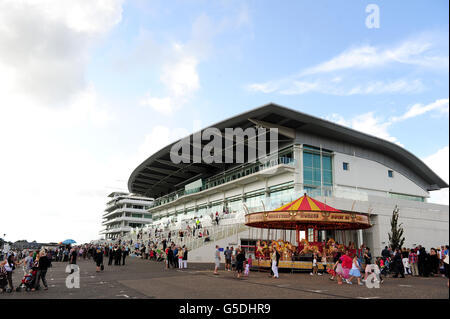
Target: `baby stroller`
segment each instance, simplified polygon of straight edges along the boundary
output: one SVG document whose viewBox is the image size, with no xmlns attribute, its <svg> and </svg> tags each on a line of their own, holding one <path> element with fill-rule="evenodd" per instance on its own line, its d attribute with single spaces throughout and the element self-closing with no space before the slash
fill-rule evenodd
<svg viewBox="0 0 450 319">
<path fill-rule="evenodd" d="M 25 274 L 21 282 L 20 286 L 16 288 L 16 291 L 20 292 L 23 289 L 25 289 L 25 291 L 30 291 L 34 286 L 36 278 L 37 270 L 30 270 L 30 272 Z"/>
<path fill-rule="evenodd" d="M 6 287 L 8 286 L 7 278 L 7 274 L 5 269 L 3 268 L 5 267 L 0 267 L 0 292 L 2 292 L 6 291 Z"/>
</svg>

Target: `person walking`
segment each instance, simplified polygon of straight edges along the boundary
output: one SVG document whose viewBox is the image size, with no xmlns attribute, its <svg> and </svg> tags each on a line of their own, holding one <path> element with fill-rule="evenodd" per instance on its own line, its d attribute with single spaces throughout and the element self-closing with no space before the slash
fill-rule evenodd
<svg viewBox="0 0 450 319">
<path fill-rule="evenodd" d="M 39 255 L 36 277 L 34 288 L 31 290 L 33 291 L 39 288 L 40 283 L 41 279 L 44 286 L 44 290 L 48 290 L 48 284 L 47 286 L 46 276 L 49 264 L 50 264 L 49 260 L 45 253 L 45 251 L 41 251 Z"/>
<path fill-rule="evenodd" d="M 178 251 L 177 255 L 178 259 L 178 267 L 179 269 L 183 269 L 183 260 L 184 252 L 182 248 L 181 247 Z"/>
<path fill-rule="evenodd" d="M 125 265 L 125 260 L 128 255 L 129 251 L 128 246 L 126 247 L 122 247 L 122 265 Z"/>
<path fill-rule="evenodd" d="M 231 271 L 231 257 L 232 251 L 228 248 L 230 247 L 226 247 L 225 252 L 224 250 L 225 264 L 225 270 Z"/>
<path fill-rule="evenodd" d="M 179 252 L 178 246 L 174 246 L 173 253 L 173 258 L 174 268 L 179 268 L 178 263 L 179 259 L 178 261 L 178 250 Z"/>
<path fill-rule="evenodd" d="M 353 264 L 353 260 L 350 256 L 350 252 L 348 249 L 345 254 L 342 257 L 341 255 L 342 265 L 342 273 L 341 277 L 348 283 L 349 283 L 349 279 L 350 275 L 349 274 Z"/>
<path fill-rule="evenodd" d="M 370 248 L 366 246 L 363 256 L 365 268 L 364 282 L 366 281 L 369 274 L 371 273 L 372 269 L 372 256 L 370 252 Z M 386 248 L 387 250 L 387 247 Z"/>
<path fill-rule="evenodd" d="M 27 274 L 32 269 L 34 261 L 33 258 L 33 253 L 31 250 L 28 254 L 28 256 L 24 259 L 24 263 Z"/>
<path fill-rule="evenodd" d="M 408 260 L 409 258 L 409 263 L 411 271 L 411 275 L 414 276 L 419 276 L 418 261 L 418 257 L 414 249 L 411 249 L 409 255 Z"/>
<path fill-rule="evenodd" d="M 365 285 L 361 282 L 361 278 L 360 267 L 358 257 L 356 254 L 353 259 L 352 267 L 349 273 L 350 277 L 346 282 L 348 283 L 346 284 L 352 284 L 352 279 L 356 277 L 357 279 L 358 285 Z M 366 267 L 367 269 L 367 266 Z"/>
<path fill-rule="evenodd" d="M 219 247 L 217 244 L 215 248 L 216 248 L 214 256 L 215 261 L 215 265 L 214 274 L 216 275 L 220 274 L 218 272 L 218 270 L 220 266 L 220 258 L 221 260 Z"/>
<path fill-rule="evenodd" d="M 435 249 L 431 247 L 430 251 L 429 260 L 430 268 L 430 272 L 431 276 L 439 275 L 439 258 Z"/>
<path fill-rule="evenodd" d="M 119 265 L 119 267 L 121 263 L 122 253 L 121 248 L 117 246 L 115 246 L 114 249 L 114 265 Z"/>
<path fill-rule="evenodd" d="M 272 264 L 273 278 L 279 278 L 278 269 L 278 265 L 280 256 L 277 250 L 273 248 L 270 248 L 273 250 L 271 256 Z"/>
<path fill-rule="evenodd" d="M 393 278 L 398 278 L 399 273 L 401 276 L 401 278 L 405 278 L 404 273 L 404 268 L 402 260 L 402 257 L 400 249 L 396 249 L 396 250 L 393 261 L 394 265 L 394 269 L 395 275 L 394 274 Z"/>
<path fill-rule="evenodd" d="M 167 249 L 168 249 L 167 257 L 168 263 L 168 268 L 170 268 L 169 264 L 170 266 L 171 264 L 174 268 L 173 256 L 174 258 L 173 254 L 173 250 L 172 247 L 168 247 Z"/>
<path fill-rule="evenodd" d="M 8 283 L 9 289 L 8 287 L 7 292 L 12 292 L 14 289 L 12 280 L 12 276 L 13 272 L 15 269 L 16 264 L 14 256 L 13 252 L 12 254 L 11 252 L 7 258 L 6 263 L 4 266 L 6 271 L 6 278 Z"/>
<path fill-rule="evenodd" d="M 114 259 L 114 251 L 112 247 L 110 245 L 107 251 L 108 251 L 108 266 L 111 266 Z"/>
<path fill-rule="evenodd" d="M 77 257 L 78 253 L 77 254 L 77 250 L 74 246 L 74 248 L 72 248 L 72 250 L 70 254 L 70 262 L 68 262 L 72 265 L 76 265 L 77 261 Z M 75 267 L 71 266 L 71 275 L 74 271 L 74 268 Z"/>
<path fill-rule="evenodd" d="M 170 259 L 169 255 L 170 251 L 170 247 L 167 247 L 165 251 L 163 252 L 165 252 L 166 260 L 166 268 L 169 269 L 170 267 L 170 262 L 169 257 Z"/>
<path fill-rule="evenodd" d="M 316 253 L 313 254 L 312 265 L 312 273 L 311 271 L 310 275 L 318 275 L 318 258 Z"/>
<path fill-rule="evenodd" d="M 422 276 L 427 277 L 428 275 L 426 267 L 427 259 L 427 254 L 425 248 L 419 245 L 419 248 L 417 253 L 418 255 L 418 263 L 419 275 Z"/>
<path fill-rule="evenodd" d="M 382 254 L 382 257 L 386 258 L 390 258 L 391 256 L 389 250 L 387 246 L 385 246 L 385 247 L 382 251 L 381 256 Z"/>
<path fill-rule="evenodd" d="M 186 269 L 187 269 L 188 252 L 188 250 L 184 245 L 183 247 L 183 252 L 184 250 L 182 262 L 183 262 L 183 268 Z"/>
<path fill-rule="evenodd" d="M 235 251 L 233 246 L 231 246 L 231 270 L 235 270 L 234 269 L 236 265 L 236 256 Z"/>
<path fill-rule="evenodd" d="M 245 260 L 246 260 L 244 251 L 242 249 L 238 249 L 236 259 L 236 264 L 237 278 L 240 278 L 242 273 L 244 269 L 244 264 Z"/>
<path fill-rule="evenodd" d="M 103 271 L 104 267 L 103 266 L 103 250 L 99 247 L 98 247 L 95 252 L 94 255 L 94 260 L 96 263 L 96 272 L 98 272 Z"/>
</svg>

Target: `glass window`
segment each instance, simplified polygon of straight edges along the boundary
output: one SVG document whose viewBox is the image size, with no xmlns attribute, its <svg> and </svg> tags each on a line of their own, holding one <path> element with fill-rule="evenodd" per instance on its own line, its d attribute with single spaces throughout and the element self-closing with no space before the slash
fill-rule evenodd
<svg viewBox="0 0 450 319">
<path fill-rule="evenodd" d="M 330 170 L 332 169 L 331 158 L 330 156 L 322 156 L 322 166 L 323 170 Z"/>
<path fill-rule="evenodd" d="M 313 167 L 313 158 L 312 160 L 313 154 L 308 153 L 304 153 L 303 163 L 304 167 Z"/>
<path fill-rule="evenodd" d="M 322 182 L 326 186 L 332 186 L 332 157 L 327 154 L 322 154 L 322 164 L 320 154 L 316 153 L 303 152 L 304 165 L 303 170 L 304 184 L 314 186 L 321 186 Z"/>
<path fill-rule="evenodd" d="M 394 172 L 392 170 L 388 170 L 388 177 L 393 178 Z"/>
<path fill-rule="evenodd" d="M 343 162 L 343 170 L 347 170 L 345 171 L 349 170 L 349 163 Z"/>
</svg>

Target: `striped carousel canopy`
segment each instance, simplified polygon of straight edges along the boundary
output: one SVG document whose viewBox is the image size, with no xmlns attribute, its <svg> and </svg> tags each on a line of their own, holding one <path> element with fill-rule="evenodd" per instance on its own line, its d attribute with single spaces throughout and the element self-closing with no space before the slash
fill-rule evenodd
<svg viewBox="0 0 450 319">
<path fill-rule="evenodd" d="M 306 194 L 305 195 L 295 200 L 276 209 L 273 211 L 317 211 L 336 212 L 340 212 L 340 210 L 334 208 L 314 199 L 310 197 Z"/>
</svg>

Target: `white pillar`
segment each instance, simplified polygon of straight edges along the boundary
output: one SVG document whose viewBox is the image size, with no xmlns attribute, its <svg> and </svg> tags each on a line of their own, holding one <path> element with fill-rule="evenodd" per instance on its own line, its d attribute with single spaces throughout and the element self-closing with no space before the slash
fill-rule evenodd
<svg viewBox="0 0 450 319">
<path fill-rule="evenodd" d="M 302 145 L 300 144 L 295 144 L 293 147 L 294 165 L 295 163 L 294 176 L 294 191 L 296 195 L 303 190 L 303 156 Z"/>
<path fill-rule="evenodd" d="M 357 230 L 358 246 L 359 248 L 363 243 L 363 233 L 362 229 L 358 229 L 360 230 Z"/>
</svg>

